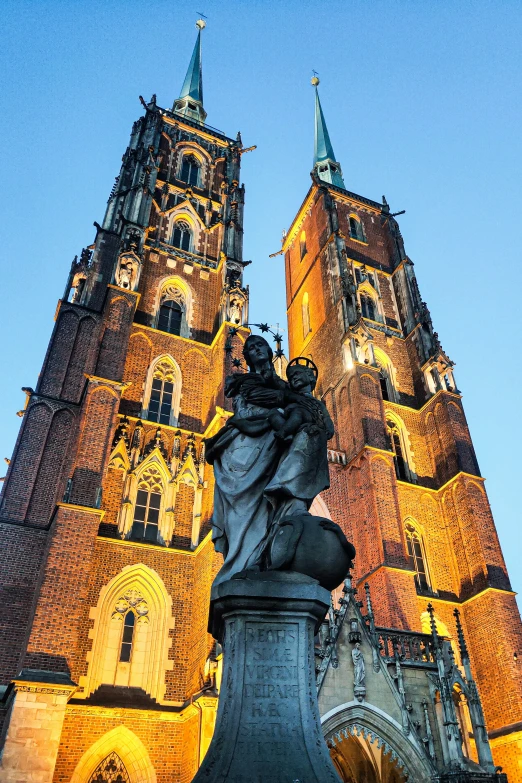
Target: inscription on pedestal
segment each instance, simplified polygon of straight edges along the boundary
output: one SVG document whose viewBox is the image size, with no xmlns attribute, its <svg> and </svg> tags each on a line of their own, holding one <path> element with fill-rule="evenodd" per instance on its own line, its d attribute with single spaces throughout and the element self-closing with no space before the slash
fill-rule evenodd
<svg viewBox="0 0 522 783">
<path fill-rule="evenodd" d="M 299 648 L 298 625 L 293 623 L 269 624 L 261 622 L 247 622 L 245 628 L 246 656 L 243 689 L 242 717 L 239 742 L 242 751 L 248 751 L 248 756 L 253 763 L 262 761 L 266 766 L 267 758 L 273 758 L 274 762 L 288 753 L 288 739 L 294 744 L 302 744 L 302 732 L 299 711 Z"/>
</svg>

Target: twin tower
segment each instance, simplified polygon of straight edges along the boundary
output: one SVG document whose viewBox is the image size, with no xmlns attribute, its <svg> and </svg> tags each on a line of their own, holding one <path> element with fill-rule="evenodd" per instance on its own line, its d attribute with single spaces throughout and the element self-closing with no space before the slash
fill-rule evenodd
<svg viewBox="0 0 522 783">
<path fill-rule="evenodd" d="M 239 178 L 243 144 L 206 125 L 202 85 L 201 22 L 182 93 L 170 110 L 159 107 L 154 95 L 135 124 L 96 239 L 74 260 L 38 381 L 29 389 L 21 429 L 5 480 L 0 506 L 2 630 L 0 640 L 2 746 L 0 783 L 115 782 L 141 783 L 189 781 L 197 771 L 212 735 L 221 675 L 221 653 L 207 633 L 210 584 L 220 564 L 210 538 L 214 474 L 205 460 L 203 441 L 222 426 L 232 411 L 223 391 L 225 375 L 245 370 L 241 350 L 247 335 L 249 295 L 242 256 L 244 189 Z M 327 635 L 318 640 L 318 680 L 326 737 L 342 781 L 446 780 L 452 769 L 463 780 L 493 779 L 498 764 L 513 782 L 522 780 L 522 683 L 517 654 L 522 648 L 522 628 L 450 361 L 443 350 L 420 292 L 398 225 L 387 204 L 349 192 L 334 154 L 316 87 L 315 154 L 311 185 L 283 241 L 290 354 L 310 356 L 319 367 L 319 395 L 327 405 L 337 430 L 329 450 L 331 488 L 316 499 L 313 510 L 338 522 L 358 550 L 353 586 L 346 586 L 340 609 L 333 605 Z M 353 691 L 352 645 L 358 644 L 366 665 L 366 690 Z M 363 611 L 352 589 L 364 585 L 370 602 Z"/>
</svg>

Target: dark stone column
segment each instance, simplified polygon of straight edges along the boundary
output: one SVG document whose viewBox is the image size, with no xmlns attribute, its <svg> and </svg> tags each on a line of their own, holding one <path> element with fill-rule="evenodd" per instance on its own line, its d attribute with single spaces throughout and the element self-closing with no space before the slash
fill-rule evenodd
<svg viewBox="0 0 522 783">
<path fill-rule="evenodd" d="M 232 579 L 214 588 L 211 596 L 210 631 L 224 646 L 224 664 L 215 733 L 204 761 L 193 782 L 234 783 L 340 783 L 321 732 L 315 676 L 314 633 L 329 607 L 330 595 L 317 581 L 299 574 L 284 572 L 249 573 L 247 578 Z"/>
</svg>

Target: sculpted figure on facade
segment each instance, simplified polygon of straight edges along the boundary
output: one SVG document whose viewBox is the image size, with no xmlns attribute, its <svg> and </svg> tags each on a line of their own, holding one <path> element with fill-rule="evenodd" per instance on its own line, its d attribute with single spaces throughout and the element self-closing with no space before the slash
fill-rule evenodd
<svg viewBox="0 0 522 783">
<path fill-rule="evenodd" d="M 264 338 L 252 335 L 246 340 L 243 353 L 250 372 L 233 374 L 226 379 L 225 393 L 233 399 L 234 414 L 217 434 L 207 441 L 207 461 L 213 464 L 216 483 L 213 519 L 213 536 L 215 548 L 224 555 L 224 564 L 215 581 L 215 585 L 247 570 L 291 569 L 321 579 L 319 564 L 309 562 L 323 555 L 325 563 L 330 560 L 326 550 L 347 546 L 339 560 L 341 569 L 346 570 L 353 553 L 340 528 L 329 520 L 311 516 L 308 511 L 316 495 L 329 486 L 327 442 L 335 432 L 325 404 L 312 396 L 317 379 L 317 369 L 311 361 L 302 357 L 291 362 L 288 369 L 289 383 L 276 376 L 272 361 L 272 350 Z M 334 574 L 335 587 L 342 579 L 346 572 L 339 577 Z"/>
<path fill-rule="evenodd" d="M 360 643 L 357 641 L 352 650 L 352 659 L 354 670 L 354 695 L 357 700 L 362 701 L 364 698 L 366 692 L 365 671 L 365 665 Z"/>
<path fill-rule="evenodd" d="M 118 286 L 127 290 L 136 290 L 138 280 L 139 266 L 139 258 L 133 253 L 125 253 L 120 256 L 115 275 L 115 281 Z"/>
</svg>

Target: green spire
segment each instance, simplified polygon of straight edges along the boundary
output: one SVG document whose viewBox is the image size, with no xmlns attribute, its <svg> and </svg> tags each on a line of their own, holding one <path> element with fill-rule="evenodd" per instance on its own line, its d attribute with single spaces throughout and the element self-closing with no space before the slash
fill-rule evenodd
<svg viewBox="0 0 522 783">
<path fill-rule="evenodd" d="M 192 55 L 183 85 L 180 96 L 175 102 L 173 108 L 174 112 L 200 122 L 204 122 L 207 115 L 203 108 L 202 62 L 201 53 L 201 33 L 207 24 L 202 19 L 198 19 L 196 25 L 198 32 Z"/>
<path fill-rule="evenodd" d="M 343 179 L 340 165 L 336 160 L 323 113 L 317 88 L 320 80 L 315 76 L 310 80 L 315 89 L 315 128 L 314 151 L 314 164 L 313 168 L 318 177 L 324 181 L 345 189 L 345 185 Z"/>
</svg>

